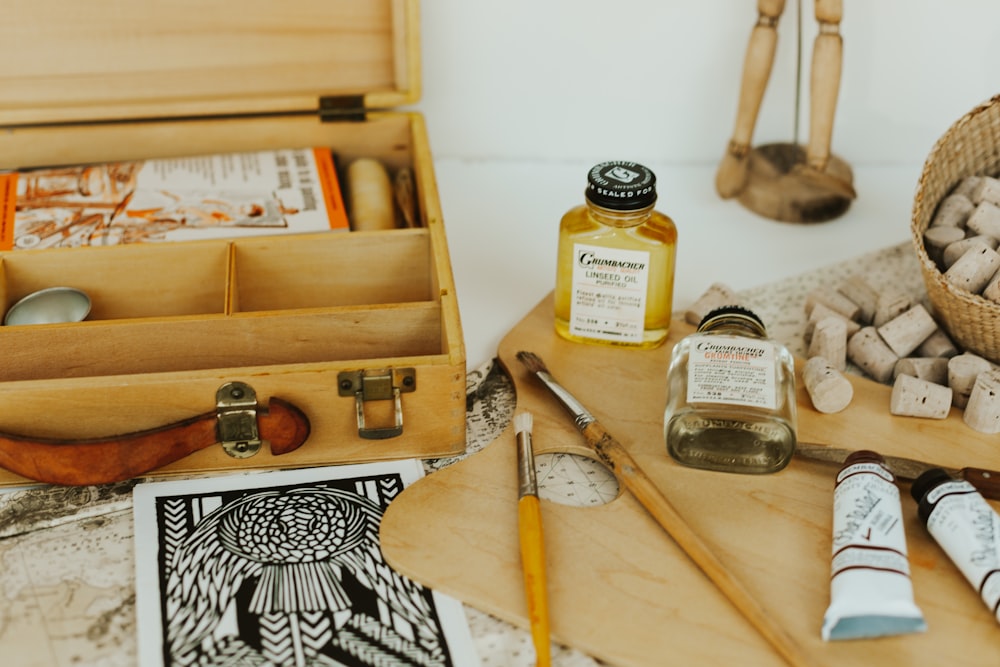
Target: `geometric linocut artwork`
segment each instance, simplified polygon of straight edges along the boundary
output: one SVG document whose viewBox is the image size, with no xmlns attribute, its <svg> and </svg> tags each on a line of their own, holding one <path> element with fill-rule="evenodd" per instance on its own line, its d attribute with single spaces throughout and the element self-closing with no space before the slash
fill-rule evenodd
<svg viewBox="0 0 1000 667">
<path fill-rule="evenodd" d="M 417 665 L 449 667 L 477 664 L 461 605 L 400 576 L 383 561 L 378 542 L 379 521 L 387 506 L 408 484 L 422 474 L 419 461 L 395 462 L 141 484 L 135 487 L 138 647 L 143 664 L 170 667 L 239 665 L 248 667 Z"/>
</svg>

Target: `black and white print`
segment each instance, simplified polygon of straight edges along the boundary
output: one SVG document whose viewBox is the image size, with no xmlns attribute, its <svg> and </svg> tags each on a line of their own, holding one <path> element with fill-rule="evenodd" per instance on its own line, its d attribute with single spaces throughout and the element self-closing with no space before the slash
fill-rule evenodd
<svg viewBox="0 0 1000 667">
<path fill-rule="evenodd" d="M 392 463 L 334 467 L 138 485 L 135 491 L 137 602 L 141 665 L 171 667 L 279 667 L 417 665 L 431 667 L 463 667 L 476 661 L 461 605 L 400 576 L 382 560 L 377 531 L 384 509 L 403 488 L 422 474 L 419 461 Z"/>
</svg>

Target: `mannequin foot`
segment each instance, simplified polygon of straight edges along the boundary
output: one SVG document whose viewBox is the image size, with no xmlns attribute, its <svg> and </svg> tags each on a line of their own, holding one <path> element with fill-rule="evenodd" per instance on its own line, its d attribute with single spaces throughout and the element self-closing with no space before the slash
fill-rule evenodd
<svg viewBox="0 0 1000 667">
<path fill-rule="evenodd" d="M 749 147 L 731 142 L 721 161 L 716 175 L 715 186 L 719 196 L 725 199 L 730 199 L 740 194 L 746 186 L 748 178 L 748 158 Z"/>
<path fill-rule="evenodd" d="M 791 173 L 818 191 L 828 192 L 830 196 L 843 197 L 850 199 L 855 199 L 857 195 L 850 180 L 846 180 L 841 176 L 832 173 L 826 169 L 820 170 L 807 164 L 796 164 Z"/>
</svg>

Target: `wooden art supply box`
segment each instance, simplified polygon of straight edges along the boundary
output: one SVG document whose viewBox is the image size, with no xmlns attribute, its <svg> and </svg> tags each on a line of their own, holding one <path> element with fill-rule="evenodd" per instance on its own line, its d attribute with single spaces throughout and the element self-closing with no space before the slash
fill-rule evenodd
<svg viewBox="0 0 1000 667">
<path fill-rule="evenodd" d="M 311 422 L 311 435 L 300 449 L 277 458 L 264 446 L 256 456 L 239 460 L 212 446 L 162 469 L 174 473 L 318 465 L 412 457 L 427 458 L 460 454 L 465 448 L 465 354 L 457 302 L 425 124 L 419 113 L 400 109 L 420 98 L 418 8 L 417 0 L 291 0 L 287 2 L 157 1 L 68 3 L 63 0 L 15 0 L 0 30 L 0 170 L 292 148 L 328 147 L 344 165 L 359 157 L 378 158 L 391 171 L 409 166 L 414 175 L 421 226 L 381 231 L 337 231 L 227 239 L 9 251 L 0 254 L 0 305 L 5 310 L 30 292 L 63 284 L 85 290 L 94 304 L 86 322 L 0 327 L 0 431 L 32 438 L 76 441 L 161 427 L 216 410 L 216 392 L 229 381 L 249 384 L 261 405 L 276 396 L 299 407 Z M 0 470 L 0 485 L 22 482 L 18 476 Z"/>
</svg>

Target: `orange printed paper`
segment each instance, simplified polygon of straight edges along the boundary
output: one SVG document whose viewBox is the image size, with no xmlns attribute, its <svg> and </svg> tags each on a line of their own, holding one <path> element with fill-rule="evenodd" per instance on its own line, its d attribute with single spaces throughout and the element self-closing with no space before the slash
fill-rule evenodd
<svg viewBox="0 0 1000 667">
<path fill-rule="evenodd" d="M 330 150 L 290 149 L 39 169 L 6 175 L 0 186 L 7 195 L 4 204 L 0 242 L 4 249 L 40 248 L 222 238 L 267 234 L 298 233 L 348 229 L 348 223 Z"/>
</svg>

